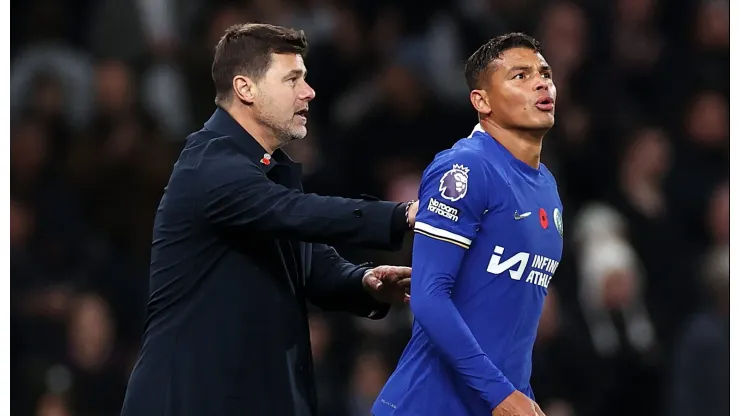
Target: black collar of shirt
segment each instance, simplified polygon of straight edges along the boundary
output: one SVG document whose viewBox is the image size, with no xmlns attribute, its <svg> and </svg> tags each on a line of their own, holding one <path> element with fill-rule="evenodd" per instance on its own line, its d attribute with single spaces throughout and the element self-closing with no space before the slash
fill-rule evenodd
<svg viewBox="0 0 740 416">
<path fill-rule="evenodd" d="M 219 107 L 204 125 L 205 128 L 211 131 L 231 137 L 236 145 L 245 151 L 246 155 L 252 160 L 266 173 L 270 171 L 273 167 L 279 164 L 283 165 L 298 165 L 281 149 L 277 149 L 270 157 L 262 146 L 226 111 Z"/>
</svg>

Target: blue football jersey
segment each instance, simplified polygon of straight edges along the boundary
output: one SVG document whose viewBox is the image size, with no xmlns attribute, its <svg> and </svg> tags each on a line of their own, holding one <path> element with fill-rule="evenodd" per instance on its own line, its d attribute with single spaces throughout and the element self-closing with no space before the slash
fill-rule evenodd
<svg viewBox="0 0 740 416">
<path fill-rule="evenodd" d="M 420 205 L 416 219 L 412 266 L 411 306 L 414 316 L 412 336 L 396 368 L 374 404 L 372 411 L 376 416 L 393 415 L 486 415 L 516 389 L 534 399 L 529 383 L 531 371 L 531 355 L 544 300 L 562 254 L 562 207 L 555 180 L 543 163 L 537 170 L 517 159 L 478 125 L 468 138 L 458 141 L 452 148 L 439 153 L 424 172 L 420 189 Z"/>
</svg>

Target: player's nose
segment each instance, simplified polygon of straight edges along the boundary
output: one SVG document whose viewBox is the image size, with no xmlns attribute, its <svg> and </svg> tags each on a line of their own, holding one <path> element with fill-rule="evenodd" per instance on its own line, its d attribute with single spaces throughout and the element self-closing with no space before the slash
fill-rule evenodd
<svg viewBox="0 0 740 416">
<path fill-rule="evenodd" d="M 550 81 L 547 79 L 540 79 L 535 83 L 534 90 L 537 91 L 548 91 L 550 88 Z"/>
</svg>

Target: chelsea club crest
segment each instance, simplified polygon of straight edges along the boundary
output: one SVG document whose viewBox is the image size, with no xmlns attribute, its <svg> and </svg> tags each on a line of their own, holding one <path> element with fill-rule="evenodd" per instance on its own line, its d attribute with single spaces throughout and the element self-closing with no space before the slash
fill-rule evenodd
<svg viewBox="0 0 740 416">
<path fill-rule="evenodd" d="M 557 208 L 555 208 L 553 214 L 553 219 L 557 230 L 562 239 L 563 236 L 563 223 L 561 211 Z"/>
<path fill-rule="evenodd" d="M 469 168 L 463 166 L 458 164 L 453 164 L 453 168 L 445 173 L 440 180 L 439 191 L 442 198 L 454 202 L 460 200 L 466 195 L 468 187 L 468 178 Z"/>
</svg>

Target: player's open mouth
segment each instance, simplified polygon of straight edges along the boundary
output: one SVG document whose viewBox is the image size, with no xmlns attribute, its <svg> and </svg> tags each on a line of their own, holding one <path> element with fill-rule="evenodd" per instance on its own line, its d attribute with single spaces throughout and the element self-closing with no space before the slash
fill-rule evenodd
<svg viewBox="0 0 740 416">
<path fill-rule="evenodd" d="M 543 111 L 548 112 L 553 110 L 555 105 L 554 100 L 550 97 L 541 97 L 536 101 L 535 106 L 535 107 L 541 111 Z"/>
<path fill-rule="evenodd" d="M 308 108 L 304 108 L 306 109 L 302 109 L 294 113 L 298 116 L 302 119 L 303 122 L 307 121 Z"/>
</svg>

